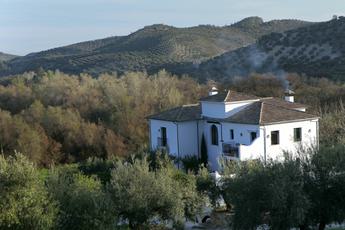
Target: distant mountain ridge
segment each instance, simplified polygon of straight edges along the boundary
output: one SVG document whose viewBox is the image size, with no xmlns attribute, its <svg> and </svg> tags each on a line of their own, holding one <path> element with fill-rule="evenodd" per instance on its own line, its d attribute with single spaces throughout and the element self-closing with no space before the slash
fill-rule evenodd
<svg viewBox="0 0 345 230">
<path fill-rule="evenodd" d="M 10 54 L 9 54 L 1 52 L 0 53 L 0 62 L 3 61 L 8 61 L 18 56 Z"/>
<path fill-rule="evenodd" d="M 64 72 L 77 74 L 84 72 L 96 75 L 106 72 L 146 71 L 151 72 L 164 68 L 172 72 L 181 73 L 189 73 L 191 66 L 197 65 L 219 55 L 245 47 L 254 43 L 263 36 L 273 33 L 279 33 L 311 25 L 314 23 L 296 20 L 276 20 L 265 22 L 260 17 L 250 17 L 229 26 L 218 27 L 216 26 L 204 25 L 187 28 L 178 28 L 160 24 L 145 27 L 127 36 L 119 36 L 84 42 L 31 54 L 9 60 L 0 67 L 0 75 L 20 74 L 26 71 L 35 70 L 42 66 L 45 70 L 53 70 L 58 69 Z"/>
<path fill-rule="evenodd" d="M 221 55 L 201 63 L 195 71 L 194 75 L 205 79 L 209 78 L 224 79 L 228 79 L 235 76 L 245 76 L 252 72 L 266 73 L 271 72 L 277 75 L 287 72 L 293 72 L 302 73 L 316 77 L 326 77 L 335 80 L 345 81 L 345 17 L 340 17 L 330 21 L 318 23 L 280 33 L 273 33 L 263 36 L 254 44 L 232 51 L 227 52 Z"/>
</svg>

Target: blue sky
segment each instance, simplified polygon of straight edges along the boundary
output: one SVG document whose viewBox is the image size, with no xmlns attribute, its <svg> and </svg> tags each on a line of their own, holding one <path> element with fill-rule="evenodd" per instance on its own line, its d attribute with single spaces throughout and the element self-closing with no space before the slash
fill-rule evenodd
<svg viewBox="0 0 345 230">
<path fill-rule="evenodd" d="M 21 55 L 82 41 L 118 35 L 126 35 L 146 25 L 162 23 L 179 27 L 184 27 L 202 24 L 223 25 L 228 25 L 249 16 L 260 16 L 265 20 L 290 18 L 314 21 L 325 21 L 331 19 L 332 15 L 345 15 L 345 0 L 223 0 L 0 0 L 0 51 Z"/>
</svg>

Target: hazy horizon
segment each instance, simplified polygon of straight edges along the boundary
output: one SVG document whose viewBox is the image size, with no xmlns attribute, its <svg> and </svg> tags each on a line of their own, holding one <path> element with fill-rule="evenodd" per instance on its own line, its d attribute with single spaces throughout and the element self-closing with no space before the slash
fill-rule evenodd
<svg viewBox="0 0 345 230">
<path fill-rule="evenodd" d="M 206 0 L 201 3 L 196 0 L 184 1 L 178 0 L 174 1 L 134 0 L 100 0 L 96 1 L 88 0 L 76 0 L 72 2 L 65 0 L 56 1 L 34 0 L 30 1 L 20 0 L 0 0 L 0 52 L 21 55 L 80 42 L 114 36 L 126 35 L 148 25 L 157 24 L 164 24 L 179 27 L 187 27 L 205 24 L 220 26 L 229 25 L 251 16 L 258 16 L 267 21 L 275 19 L 294 19 L 318 22 L 330 20 L 334 14 L 342 16 L 345 12 L 345 2 L 341 0 L 321 1 L 304 0 L 303 2 L 296 0 L 281 2 L 274 0 L 263 0 L 259 1 L 247 0 L 238 1 L 228 0 L 216 0 L 212 1 Z"/>
</svg>

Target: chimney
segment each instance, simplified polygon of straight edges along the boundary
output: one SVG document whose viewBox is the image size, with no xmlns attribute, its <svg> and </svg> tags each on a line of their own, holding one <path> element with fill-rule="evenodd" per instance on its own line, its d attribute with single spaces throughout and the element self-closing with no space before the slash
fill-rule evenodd
<svg viewBox="0 0 345 230">
<path fill-rule="evenodd" d="M 294 102 L 294 98 L 295 92 L 289 89 L 288 88 L 285 92 L 285 98 L 284 96 L 285 101 L 293 103 Z"/>
<path fill-rule="evenodd" d="M 218 90 L 214 85 L 209 92 L 209 96 L 215 95 L 218 94 Z"/>
</svg>

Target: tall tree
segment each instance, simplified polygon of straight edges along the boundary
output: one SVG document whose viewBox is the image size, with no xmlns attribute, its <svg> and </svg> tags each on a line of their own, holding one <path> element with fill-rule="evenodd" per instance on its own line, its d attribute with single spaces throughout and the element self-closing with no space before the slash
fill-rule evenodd
<svg viewBox="0 0 345 230">
<path fill-rule="evenodd" d="M 202 134 L 201 145 L 201 150 L 200 148 L 201 154 L 201 158 L 200 160 L 202 164 L 206 167 L 207 167 L 208 163 L 208 154 L 206 142 L 204 134 Z"/>
</svg>

